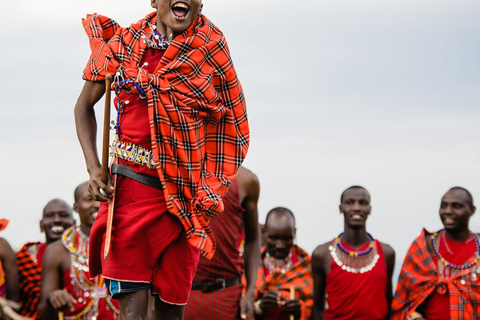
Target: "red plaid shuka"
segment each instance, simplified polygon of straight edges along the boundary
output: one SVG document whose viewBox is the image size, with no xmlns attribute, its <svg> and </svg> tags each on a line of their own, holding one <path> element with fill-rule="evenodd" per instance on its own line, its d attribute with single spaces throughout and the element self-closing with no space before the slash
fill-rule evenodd
<svg viewBox="0 0 480 320">
<path fill-rule="evenodd" d="M 422 234 L 413 242 L 405 258 L 400 274 L 394 299 L 392 304 L 393 314 L 391 320 L 404 320 L 414 312 L 426 299 L 435 290 L 448 290 L 450 301 L 450 320 L 480 319 L 480 281 L 474 282 L 470 280 L 470 270 L 465 270 L 449 278 L 440 276 L 434 263 L 427 244 L 426 236 L 430 234 L 427 230 L 423 230 Z M 469 279 L 465 284 L 461 284 L 462 276 L 467 274 Z"/>
<path fill-rule="evenodd" d="M 156 24 L 156 13 L 151 13 L 143 19 L 127 28 L 122 28 L 112 20 L 96 14 L 87 16 L 82 22 L 89 37 L 92 53 L 84 73 L 84 79 L 92 81 L 102 81 L 107 74 L 117 74 L 112 87 L 116 87 L 122 79 L 126 80 L 118 88 L 129 94 L 140 92 L 133 82 L 147 94 L 153 153 L 156 166 L 165 194 L 168 210 L 181 220 L 190 243 L 200 249 L 206 257 L 212 258 L 215 248 L 214 238 L 208 227 L 209 219 L 224 210 L 222 198 L 246 155 L 249 143 L 249 132 L 243 91 L 234 69 L 226 41 L 221 31 L 204 16 L 199 16 L 188 29 L 172 41 L 153 74 L 148 74 L 139 64 L 148 42 L 153 33 L 152 26 Z"/>
<path fill-rule="evenodd" d="M 41 277 L 41 266 L 37 260 L 37 253 L 41 243 L 39 242 L 28 242 L 17 252 L 17 261 L 19 277 L 19 283 L 21 290 L 21 298 L 22 306 L 19 312 L 23 315 L 35 319 L 37 318 L 37 309 L 40 295 Z"/>
<path fill-rule="evenodd" d="M 313 279 L 311 269 L 311 257 L 304 250 L 297 246 L 294 246 L 291 253 L 296 255 L 299 261 L 283 274 L 277 270 L 265 277 L 264 267 L 262 262 L 258 270 L 256 285 L 255 300 L 257 300 L 262 297 L 265 293 L 271 290 L 278 290 L 283 298 L 290 300 L 290 288 L 293 284 L 295 288 L 295 296 L 300 302 L 302 310 L 300 320 L 310 319 L 311 311 L 314 303 L 313 298 Z M 268 313 L 260 317 L 262 319 L 276 319 L 278 318 L 269 317 Z M 262 256 L 262 261 L 265 254 L 265 249 L 263 249 Z"/>
</svg>

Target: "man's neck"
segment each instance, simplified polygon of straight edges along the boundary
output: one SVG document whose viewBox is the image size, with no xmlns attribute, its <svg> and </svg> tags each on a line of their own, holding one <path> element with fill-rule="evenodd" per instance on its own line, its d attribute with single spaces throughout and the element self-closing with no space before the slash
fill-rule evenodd
<svg viewBox="0 0 480 320">
<path fill-rule="evenodd" d="M 366 243 L 370 241 L 370 239 L 369 239 L 365 228 L 352 229 L 352 228 L 345 227 L 344 232 L 341 238 L 341 240 L 356 249 L 360 248 L 362 246 Z"/>
<path fill-rule="evenodd" d="M 81 224 L 80 227 L 81 232 L 87 236 L 89 237 L 90 236 L 90 232 L 91 228 L 92 227 Z"/>
<path fill-rule="evenodd" d="M 469 229 L 461 230 L 460 231 L 454 230 L 449 230 L 445 229 L 445 233 L 446 237 L 454 241 L 459 242 L 465 241 L 470 235 L 470 233 Z"/>
</svg>

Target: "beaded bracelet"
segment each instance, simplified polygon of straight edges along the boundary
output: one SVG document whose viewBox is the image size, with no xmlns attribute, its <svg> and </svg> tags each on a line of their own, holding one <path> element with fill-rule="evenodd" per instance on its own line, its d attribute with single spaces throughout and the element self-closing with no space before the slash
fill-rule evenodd
<svg viewBox="0 0 480 320">
<path fill-rule="evenodd" d="M 259 315 L 263 314 L 263 310 L 261 309 L 261 305 L 262 299 L 257 300 L 254 304 L 254 310 L 255 314 Z"/>
</svg>

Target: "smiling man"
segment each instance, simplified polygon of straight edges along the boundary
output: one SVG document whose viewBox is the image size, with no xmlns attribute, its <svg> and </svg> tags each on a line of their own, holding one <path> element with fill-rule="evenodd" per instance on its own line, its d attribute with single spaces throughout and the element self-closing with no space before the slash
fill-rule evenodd
<svg viewBox="0 0 480 320">
<path fill-rule="evenodd" d="M 17 254 L 17 262 L 22 305 L 19 312 L 24 316 L 36 319 L 37 315 L 38 302 L 40 297 L 41 267 L 44 253 L 47 246 L 60 239 L 64 231 L 73 225 L 75 222 L 72 215 L 72 209 L 64 200 L 58 199 L 53 199 L 47 203 L 43 210 L 42 218 L 40 221 L 40 228 L 41 232 L 45 233 L 45 242 L 31 242 L 27 243 L 21 248 Z"/>
<path fill-rule="evenodd" d="M 480 243 L 477 235 L 469 230 L 469 221 L 476 209 L 473 203 L 473 198 L 469 191 L 461 187 L 453 187 L 442 197 L 439 213 L 444 229 L 434 233 L 423 230 L 421 234 L 412 244 L 406 256 L 401 270 L 394 300 L 392 305 L 393 311 L 392 319 L 397 320 L 412 319 L 445 320 L 480 319 L 480 263 Z"/>
<path fill-rule="evenodd" d="M 85 84 L 75 107 L 75 115 L 78 137 L 82 147 L 90 176 L 89 191 L 95 199 L 103 201 L 91 235 L 90 270 L 93 275 L 101 274 L 105 277 L 109 293 L 120 301 L 121 319 L 145 319 L 147 311 L 148 289 L 156 296 L 156 319 L 181 319 L 189 296 L 200 253 L 209 259 L 213 256 L 216 245 L 208 221 L 224 209 L 223 198 L 246 154 L 249 142 L 249 133 L 244 96 L 232 62 L 226 40 L 221 31 L 201 13 L 202 4 L 200 0 L 152 0 L 150 5 L 156 10 L 131 26 L 122 28 L 112 20 L 96 14 L 87 16 L 83 24 L 89 38 L 92 53 L 84 72 Z M 115 159 L 108 181 L 102 181 L 96 147 L 96 124 L 94 107 L 105 91 L 104 79 L 108 75 L 114 75 L 112 87 L 116 94 L 115 104 L 117 109 L 116 139 L 110 150 Z M 113 229 L 111 235 L 111 246 L 107 256 L 103 250 L 107 223 L 108 200 L 113 213 Z"/>
<path fill-rule="evenodd" d="M 391 247 L 373 238 L 366 230 L 366 221 L 371 212 L 370 195 L 365 188 L 358 186 L 348 187 L 342 194 L 339 209 L 344 218 L 344 232 L 332 241 L 319 246 L 315 250 L 312 255 L 312 268 L 314 283 L 314 304 L 313 319 L 344 320 L 350 319 L 363 320 L 381 320 L 388 319 L 390 306 L 392 298 L 392 276 L 395 259 L 395 253 Z"/>
<path fill-rule="evenodd" d="M 73 226 L 65 230 L 61 236 L 61 241 L 57 241 L 48 246 L 43 257 L 42 266 L 41 288 L 38 313 L 39 319 L 48 320 L 55 320 L 59 311 L 65 312 L 65 319 L 86 319 L 109 320 L 116 319 L 114 312 L 118 313 L 118 305 L 114 304 L 107 295 L 105 286 L 102 277 L 96 277 L 91 279 L 88 270 L 88 252 L 90 231 L 98 211 L 99 202 L 94 200 L 88 190 L 88 183 L 84 182 L 77 187 L 74 193 L 75 202 L 74 209 L 79 215 L 80 221 L 80 226 Z"/>
<path fill-rule="evenodd" d="M 296 320 L 309 320 L 313 303 L 313 281 L 311 271 L 311 258 L 305 251 L 295 244 L 295 237 L 296 231 L 294 215 L 288 208 L 278 207 L 271 210 L 267 215 L 264 227 L 265 247 L 262 253 L 260 266 L 257 277 L 254 308 L 255 312 L 255 319 L 270 320 L 289 320 L 291 315 Z M 291 297 L 291 289 L 293 288 L 295 297 Z"/>
</svg>

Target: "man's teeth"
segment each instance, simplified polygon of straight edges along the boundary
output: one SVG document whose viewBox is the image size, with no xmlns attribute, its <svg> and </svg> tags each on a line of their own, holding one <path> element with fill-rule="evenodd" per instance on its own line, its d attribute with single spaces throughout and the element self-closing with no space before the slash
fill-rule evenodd
<svg viewBox="0 0 480 320">
<path fill-rule="evenodd" d="M 53 226 L 50 228 L 52 232 L 59 233 L 57 232 L 62 232 L 64 231 L 64 227 L 62 226 Z"/>
<path fill-rule="evenodd" d="M 362 216 L 358 214 L 355 214 L 351 216 L 354 218 L 361 218 Z"/>
<path fill-rule="evenodd" d="M 179 3 L 174 4 L 173 7 L 175 9 L 183 9 L 188 10 L 189 8 L 187 4 L 179 2 Z"/>
</svg>

